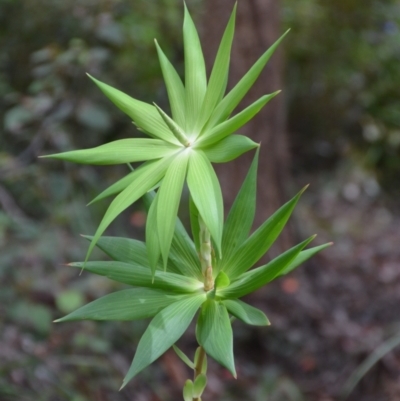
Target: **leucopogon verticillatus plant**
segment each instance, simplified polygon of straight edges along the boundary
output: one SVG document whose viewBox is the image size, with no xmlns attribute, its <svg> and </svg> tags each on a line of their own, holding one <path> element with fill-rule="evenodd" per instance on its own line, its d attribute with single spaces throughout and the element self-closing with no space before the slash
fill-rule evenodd
<svg viewBox="0 0 400 401">
<path fill-rule="evenodd" d="M 183 30 L 185 73 L 184 84 L 156 41 L 155 42 L 171 108 L 171 117 L 156 104 L 151 105 L 135 99 L 88 75 L 111 101 L 132 119 L 137 128 L 151 138 L 122 139 L 93 148 L 43 156 L 78 163 L 98 165 L 128 164 L 132 171 L 98 195 L 91 203 L 115 195 L 94 235 L 85 237 L 91 242 L 85 260 L 70 265 L 133 287 L 107 295 L 84 306 L 57 321 L 62 322 L 74 320 L 134 320 L 152 318 L 137 347 L 135 355 L 122 387 L 171 347 L 194 372 L 194 379 L 186 381 L 183 393 L 185 401 L 200 400 L 206 384 L 207 354 L 236 376 L 233 352 L 232 321 L 236 318 L 250 325 L 270 325 L 264 313 L 239 299 L 278 277 L 288 273 L 316 253 L 328 247 L 331 243 L 304 250 L 315 236 L 309 238 L 262 266 L 250 269 L 260 260 L 280 234 L 305 188 L 277 211 L 250 235 L 255 213 L 257 172 L 259 145 L 247 137 L 234 133 L 257 114 L 279 91 L 265 95 L 239 113 L 230 116 L 256 80 L 286 33 L 265 52 L 228 94 L 226 90 L 236 13 L 235 5 L 221 41 L 211 74 L 208 80 L 199 37 L 189 12 L 185 6 Z M 211 163 L 229 162 L 251 149 L 256 149 L 255 156 L 246 178 L 224 223 L 223 200 L 219 182 Z M 134 239 L 102 236 L 116 217 L 139 199 L 143 199 L 148 211 L 145 243 Z M 197 312 L 196 336 L 199 346 L 192 362 L 175 344 L 191 323 Z M 189 204 L 192 239 L 177 216 L 185 181 L 190 194 Z M 110 257 L 112 261 L 89 261 L 89 256 L 96 245 Z M 145 162 L 134 170 L 129 164 L 134 162 Z"/>
</svg>

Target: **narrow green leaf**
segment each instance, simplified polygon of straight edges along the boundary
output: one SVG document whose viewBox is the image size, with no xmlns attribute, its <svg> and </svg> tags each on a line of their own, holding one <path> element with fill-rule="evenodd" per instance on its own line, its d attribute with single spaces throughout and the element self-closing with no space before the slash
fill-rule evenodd
<svg viewBox="0 0 400 401">
<path fill-rule="evenodd" d="M 307 187 L 305 187 L 293 198 L 279 209 L 258 228 L 242 245 L 235 250 L 229 259 L 225 259 L 225 263 L 221 264 L 220 268 L 226 272 L 231 279 L 237 277 L 255 264 L 268 250 L 277 238 L 283 229 L 292 213 L 301 195 Z"/>
<path fill-rule="evenodd" d="M 229 313 L 230 313 L 237 318 L 246 323 L 250 325 L 260 326 L 264 326 L 271 325 L 266 315 L 260 310 L 251 306 L 244 302 L 239 300 L 225 300 L 221 302 L 226 306 Z"/>
<path fill-rule="evenodd" d="M 256 207 L 257 170 L 258 166 L 259 148 L 257 150 L 247 175 L 235 200 L 228 215 L 224 225 L 222 241 L 222 251 L 225 260 L 230 258 L 234 252 L 247 238 L 253 223 Z M 221 261 L 222 263 L 217 263 L 217 269 L 219 270 L 223 261 Z"/>
<path fill-rule="evenodd" d="M 188 358 L 186 354 L 182 351 L 175 345 L 173 345 L 173 348 L 176 353 L 181 360 L 189 367 L 192 369 L 196 368 L 195 367 L 194 363 Z"/>
<path fill-rule="evenodd" d="M 289 273 L 295 269 L 300 265 L 309 259 L 316 254 L 325 249 L 333 245 L 333 243 L 331 242 L 325 244 L 308 249 L 301 252 L 299 254 L 286 268 L 279 273 L 279 276 L 285 275 Z"/>
<path fill-rule="evenodd" d="M 187 180 L 188 186 L 193 200 L 215 243 L 219 254 L 221 258 L 221 245 L 223 221 L 223 204 L 222 195 L 218 180 L 213 168 L 203 152 L 199 151 L 193 151 L 190 157 Z"/>
<path fill-rule="evenodd" d="M 184 293 L 186 294 L 195 292 L 204 288 L 204 284 L 198 280 L 173 273 L 161 271 L 157 270 L 154 277 L 154 282 L 151 271 L 148 267 L 144 267 L 134 263 L 129 263 L 110 261 L 95 261 L 93 262 L 86 262 L 85 270 L 98 275 L 104 276 L 112 280 L 137 287 L 147 287 L 169 291 L 177 294 Z M 84 262 L 75 262 L 67 265 L 78 268 L 83 268 Z"/>
<path fill-rule="evenodd" d="M 207 126 L 212 127 L 228 118 L 228 117 L 253 85 L 268 61 L 280 43 L 289 31 L 286 31 L 258 60 L 243 77 L 239 82 L 218 105 L 211 116 Z"/>
<path fill-rule="evenodd" d="M 234 34 L 237 3 L 235 3 L 231 16 L 229 20 L 220 44 L 213 67 L 209 81 L 205 97 L 202 106 L 200 115 L 201 119 L 199 125 L 200 130 L 207 121 L 215 107 L 222 98 L 225 92 L 228 79 L 229 68 L 231 48 Z"/>
<path fill-rule="evenodd" d="M 281 91 L 278 91 L 262 97 L 252 104 L 228 120 L 222 122 L 215 126 L 210 124 L 209 122 L 200 137 L 196 142 L 195 146 L 202 149 L 211 145 L 215 144 L 232 134 L 248 122 L 273 98 Z"/>
<path fill-rule="evenodd" d="M 129 186 L 135 179 L 137 175 L 136 170 L 126 176 L 116 182 L 103 191 L 92 200 L 89 202 L 87 206 L 91 205 L 94 203 L 104 199 L 107 197 L 117 194 L 121 192 Z"/>
<path fill-rule="evenodd" d="M 162 119 L 154 106 L 135 99 L 112 87 L 94 78 L 88 74 L 89 77 L 110 100 L 127 115 L 132 118 L 136 126 L 137 126 L 145 132 L 152 136 L 166 141 L 179 146 L 179 143 L 170 131 Z"/>
<path fill-rule="evenodd" d="M 133 262 L 142 266 L 149 266 L 147 253 L 146 246 L 144 242 L 129 238 L 117 237 L 104 236 L 99 239 L 96 246 L 100 249 L 110 257 L 114 260 L 117 261 L 129 263 Z M 94 238 L 92 236 L 83 235 L 84 238 L 90 241 Z"/>
<path fill-rule="evenodd" d="M 179 269 L 183 275 L 190 277 L 196 278 L 202 281 L 203 280 L 200 263 L 194 244 L 180 220 L 178 219 L 176 223 L 174 236 L 173 237 L 169 257 Z"/>
<path fill-rule="evenodd" d="M 79 320 L 111 320 L 116 321 L 139 320 L 155 316 L 161 310 L 172 303 L 176 302 L 182 298 L 182 295 L 171 295 L 162 291 L 144 288 L 135 288 L 120 291 L 104 296 L 78 309 L 64 317 L 55 321 L 60 322 Z"/>
<path fill-rule="evenodd" d="M 191 196 L 189 198 L 189 208 L 190 216 L 191 230 L 195 245 L 197 252 L 201 251 L 200 250 L 200 232 L 199 217 L 199 213 L 197 208 Z"/>
<path fill-rule="evenodd" d="M 164 266 L 167 266 L 168 257 L 172 240 L 174 234 L 181 195 L 186 175 L 190 150 L 184 150 L 173 160 L 166 173 L 162 184 L 158 193 L 159 200 L 157 206 L 157 226 L 160 243 L 161 254 L 164 262 Z"/>
<path fill-rule="evenodd" d="M 230 282 L 230 280 L 228 276 L 223 272 L 220 272 L 217 276 L 215 280 L 215 289 L 221 289 L 226 287 L 229 286 Z"/>
<path fill-rule="evenodd" d="M 193 401 L 193 384 L 192 380 L 188 379 L 188 381 L 187 379 L 183 388 L 183 395 L 184 401 Z"/>
<path fill-rule="evenodd" d="M 202 374 L 198 375 L 194 382 L 193 389 L 193 394 L 194 398 L 198 398 L 202 395 L 207 384 L 207 379 L 205 375 L 206 374 Z"/>
<path fill-rule="evenodd" d="M 185 106 L 184 102 L 185 98 L 185 90 L 181 79 L 175 69 L 166 56 L 163 52 L 156 39 L 155 42 L 162 71 L 167 90 L 170 105 L 173 118 L 177 123 L 181 127 L 185 127 Z"/>
<path fill-rule="evenodd" d="M 230 299 L 235 298 L 240 298 L 250 293 L 255 291 L 269 282 L 279 275 L 280 271 L 284 270 L 294 259 L 300 252 L 304 248 L 316 237 L 313 236 L 285 252 L 265 265 L 249 271 L 243 274 L 228 287 L 217 291 L 217 296 Z"/>
<path fill-rule="evenodd" d="M 154 105 L 162 118 L 168 127 L 175 137 L 181 144 L 185 146 L 189 146 L 191 144 L 190 143 L 184 132 L 180 126 L 172 119 L 159 107 L 154 103 Z"/>
<path fill-rule="evenodd" d="M 156 315 L 150 323 L 139 343 L 131 366 L 125 378 L 121 388 L 125 386 L 129 381 L 141 371 L 157 359 L 181 337 L 191 322 L 198 309 L 205 299 L 205 294 L 187 297 L 168 306 Z"/>
<path fill-rule="evenodd" d="M 93 148 L 66 152 L 44 156 L 41 157 L 58 159 L 76 163 L 96 165 L 125 164 L 126 163 L 143 161 L 157 159 L 171 155 L 179 151 L 180 147 L 173 145 L 158 139 L 134 138 L 136 139 L 124 139 L 115 141 Z"/>
<path fill-rule="evenodd" d="M 244 153 L 250 150 L 259 146 L 259 145 L 246 136 L 238 135 L 231 135 L 215 144 L 208 147 L 202 149 L 204 153 L 211 162 L 216 163 L 225 163 L 235 159 Z"/>
<path fill-rule="evenodd" d="M 182 275 L 199 279 L 203 281 L 199 259 L 193 242 L 186 231 L 186 230 L 179 218 L 176 221 L 174 235 L 172 241 L 169 257 L 171 263 L 179 270 Z M 143 198 L 146 208 L 149 208 L 155 196 L 154 192 L 148 192 Z M 170 268 L 170 263 L 168 266 L 168 271 Z"/>
<path fill-rule="evenodd" d="M 113 260 L 122 262 L 131 263 L 131 262 L 136 263 L 144 267 L 150 267 L 150 266 L 147 248 L 145 243 L 134 239 L 119 237 L 110 237 L 104 236 L 99 239 L 96 246 L 113 259 Z M 169 261 L 167 271 L 173 273 L 182 274 L 181 270 L 177 268 L 173 261 Z M 163 265 L 160 263 L 155 267 L 159 270 L 163 270 Z M 82 236 L 90 241 L 94 238 L 91 236 Z"/>
<path fill-rule="evenodd" d="M 187 8 L 185 4 L 184 24 L 183 27 L 184 48 L 185 70 L 186 104 L 186 131 L 190 138 L 193 139 L 193 134 L 198 134 L 195 132 L 193 133 L 196 127 L 196 122 L 198 118 L 207 87 L 206 72 L 204 59 L 198 34 L 195 26 Z"/>
<path fill-rule="evenodd" d="M 160 258 L 161 252 L 159 237 L 159 232 L 157 224 L 158 218 L 157 220 L 159 192 L 158 191 L 150 207 L 148 212 L 145 231 L 148 260 L 151 268 L 152 274 L 154 276 L 156 269 L 158 263 Z"/>
<path fill-rule="evenodd" d="M 164 175 L 167 168 L 171 161 L 170 159 L 162 159 L 151 164 L 151 166 L 147 169 L 139 169 L 133 172 L 136 176 L 134 181 L 113 200 L 106 212 L 97 230 L 89 247 L 85 261 L 87 261 L 97 241 L 112 221 L 127 208 L 146 193 L 151 188 L 160 181 Z"/>
<path fill-rule="evenodd" d="M 229 370 L 236 379 L 236 373 L 234 364 L 233 347 L 233 337 L 231 325 L 226 307 L 222 304 L 213 300 L 208 299 L 203 305 L 199 316 L 196 331 L 197 342 L 203 347 L 207 354 Z"/>
</svg>

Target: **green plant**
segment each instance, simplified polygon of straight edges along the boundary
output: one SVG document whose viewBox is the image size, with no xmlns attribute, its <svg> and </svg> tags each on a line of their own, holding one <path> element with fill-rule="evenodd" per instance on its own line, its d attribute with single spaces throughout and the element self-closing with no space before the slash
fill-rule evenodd
<svg viewBox="0 0 400 401">
<path fill-rule="evenodd" d="M 107 97 L 131 118 L 139 129 L 151 137 L 120 140 L 91 149 L 74 151 L 47 156 L 72 162 L 105 165 L 145 161 L 142 165 L 101 193 L 92 202 L 118 194 L 110 205 L 94 236 L 85 238 L 91 241 L 85 261 L 71 265 L 134 287 L 105 296 L 58 320 L 63 321 L 86 319 L 97 320 L 134 320 L 153 317 L 140 341 L 132 364 L 123 382 L 123 386 L 172 346 L 184 362 L 194 370 L 194 381 L 188 380 L 184 388 L 184 400 L 199 400 L 206 385 L 206 355 L 210 356 L 236 376 L 233 353 L 232 316 L 252 325 L 268 325 L 269 321 L 263 312 L 238 299 L 252 292 L 278 277 L 291 271 L 304 261 L 330 244 L 302 250 L 313 240 L 313 236 L 290 249 L 265 265 L 249 270 L 268 250 L 284 227 L 305 188 L 264 222 L 253 234 L 249 235 L 253 223 L 255 208 L 258 155 L 258 145 L 246 137 L 232 134 L 249 120 L 278 92 L 264 96 L 235 116 L 230 115 L 253 84 L 283 37 L 268 49 L 233 89 L 225 96 L 236 11 L 236 6 L 227 25 L 208 83 L 200 43 L 196 29 L 186 7 L 183 27 L 185 58 L 185 86 L 157 43 L 157 49 L 171 105 L 172 118 L 158 107 L 141 102 L 91 77 Z M 224 224 L 221 188 L 211 163 L 227 162 L 253 148 L 257 148 L 250 170 Z M 145 243 L 132 239 L 101 236 L 109 225 L 123 210 L 142 197 L 148 210 Z M 196 331 L 199 347 L 193 362 L 175 345 L 200 309 Z M 182 189 L 186 179 L 190 194 L 190 217 L 193 240 L 188 234 L 177 216 Z M 87 261 L 95 244 L 104 251 L 113 261 Z"/>
</svg>

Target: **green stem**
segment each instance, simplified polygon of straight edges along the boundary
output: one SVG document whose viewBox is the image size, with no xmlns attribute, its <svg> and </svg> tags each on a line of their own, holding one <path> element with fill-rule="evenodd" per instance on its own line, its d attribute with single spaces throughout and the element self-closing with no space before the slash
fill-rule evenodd
<svg viewBox="0 0 400 401">
<path fill-rule="evenodd" d="M 214 288 L 214 284 L 212 262 L 212 249 L 210 232 L 209 231 L 200 215 L 199 214 L 200 237 L 200 260 L 202 269 L 202 273 L 204 277 L 204 290 L 209 291 Z"/>
<path fill-rule="evenodd" d="M 196 378 L 202 373 L 202 369 L 204 362 L 205 357 L 206 359 L 206 354 L 203 348 L 203 347 L 200 346 L 199 349 L 199 353 L 196 365 L 194 371 L 194 377 L 193 382 L 195 382 Z M 201 398 L 199 397 L 195 397 L 194 396 L 193 401 L 201 401 Z"/>
</svg>

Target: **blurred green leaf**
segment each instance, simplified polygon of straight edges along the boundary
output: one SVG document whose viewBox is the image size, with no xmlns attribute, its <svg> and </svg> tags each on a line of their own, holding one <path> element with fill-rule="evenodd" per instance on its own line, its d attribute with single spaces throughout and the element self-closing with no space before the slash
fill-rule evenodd
<svg viewBox="0 0 400 401">
<path fill-rule="evenodd" d="M 165 307 L 179 300 L 182 296 L 174 296 L 159 290 L 155 290 L 146 288 L 137 288 L 133 289 L 128 289 L 109 294 L 98 299 L 78 309 L 64 317 L 55 321 L 60 322 L 78 320 L 134 320 L 138 320 L 152 317 Z"/>
<path fill-rule="evenodd" d="M 230 313 L 237 318 L 246 323 L 250 325 L 260 326 L 264 326 L 271 325 L 266 315 L 260 310 L 249 305 L 242 301 L 238 300 L 224 300 L 222 302 Z"/>
</svg>

